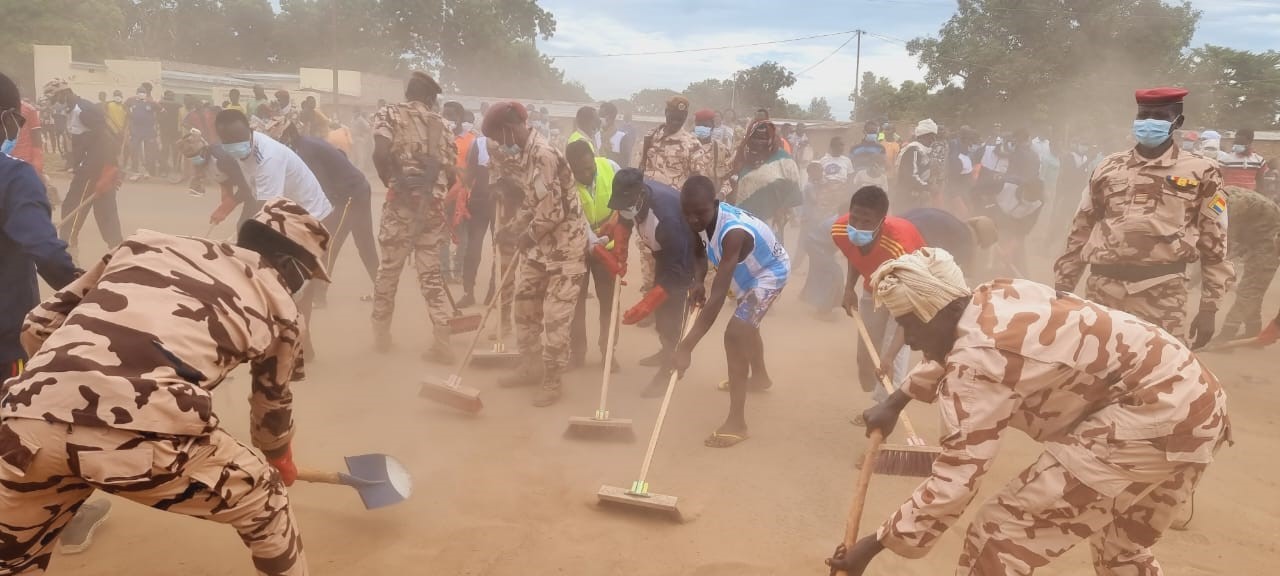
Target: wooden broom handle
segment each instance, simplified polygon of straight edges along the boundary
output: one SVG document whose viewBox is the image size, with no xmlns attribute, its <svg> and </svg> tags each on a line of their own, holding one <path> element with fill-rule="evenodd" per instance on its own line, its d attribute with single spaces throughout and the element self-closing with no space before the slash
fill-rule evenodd
<svg viewBox="0 0 1280 576">
<path fill-rule="evenodd" d="M 678 370 L 673 369 L 661 404 L 653 432 L 648 445 L 638 480 L 642 483 L 645 481 L 659 438 L 660 434 L 673 393 L 680 374 Z M 681 342 L 691 331 L 700 307 L 690 306 L 684 320 L 684 327 L 682 331 Z"/>
<path fill-rule="evenodd" d="M 879 353 L 870 336 L 859 314 L 854 314 L 853 316 L 861 338 L 868 351 L 873 366 L 883 387 L 890 396 L 896 391 L 882 368 L 879 357 Z M 907 435 L 912 438 L 918 437 L 909 419 L 905 413 L 900 413 L 899 418 Z"/>
<path fill-rule="evenodd" d="M 299 468 L 297 474 L 297 480 L 312 483 L 319 483 L 344 485 L 345 483 L 341 481 L 339 473 L 334 471 L 326 471 L 311 469 Z"/>
<path fill-rule="evenodd" d="M 481 319 L 480 327 L 472 338 L 467 352 L 453 374 L 459 377 L 468 367 L 473 357 L 477 344 L 482 336 L 483 330 L 492 312 L 502 299 L 499 292 L 490 302 L 486 308 Z M 497 290 L 500 292 L 500 286 L 504 284 L 517 267 L 521 259 L 518 253 L 508 265 L 502 276 Z"/>
<path fill-rule="evenodd" d="M 879 429 L 871 431 L 869 439 L 870 443 L 865 453 L 862 465 L 858 475 L 846 525 L 846 530 L 843 542 L 846 553 L 850 553 L 858 538 L 861 517 L 871 479 L 874 473 L 877 456 L 884 439 L 883 434 Z M 838 571 L 837 575 L 846 575 L 845 571 Z"/>
<path fill-rule="evenodd" d="M 607 347 L 605 352 L 603 374 L 599 411 L 607 410 L 607 399 L 612 370 L 612 365 L 617 337 L 620 308 L 621 292 L 623 281 L 619 275 L 614 277 L 615 286 L 613 292 L 612 312 L 610 320 L 609 331 L 607 339 Z"/>
</svg>

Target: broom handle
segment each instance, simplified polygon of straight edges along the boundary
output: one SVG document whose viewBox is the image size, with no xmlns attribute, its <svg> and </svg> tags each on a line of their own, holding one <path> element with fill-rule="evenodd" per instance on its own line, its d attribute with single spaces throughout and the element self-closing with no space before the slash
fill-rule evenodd
<svg viewBox="0 0 1280 576">
<path fill-rule="evenodd" d="M 890 396 L 894 393 L 895 389 L 880 365 L 879 353 L 870 336 L 860 314 L 854 314 L 853 316 L 861 338 L 868 351 L 873 366 L 883 387 Z M 905 413 L 900 413 L 899 418 L 909 438 L 917 438 L 915 430 Z"/>
<path fill-rule="evenodd" d="M 871 431 L 869 442 L 858 476 L 847 520 L 843 543 L 847 553 L 851 550 L 858 538 L 861 517 L 871 479 L 874 473 L 876 460 L 882 443 L 884 439 L 883 433 L 878 429 Z M 845 571 L 838 571 L 837 575 L 846 575 Z"/>
<path fill-rule="evenodd" d="M 480 322 L 481 329 L 477 329 L 474 336 L 472 338 L 467 352 L 453 374 L 460 377 L 469 365 L 473 357 L 477 345 L 483 333 L 483 326 L 486 325 L 490 315 L 501 298 L 494 298 L 486 308 Z M 517 255 L 507 267 L 502 276 L 501 282 L 505 283 L 508 277 L 512 274 L 521 258 Z"/>
<path fill-rule="evenodd" d="M 612 369 L 611 371 L 617 335 L 622 281 L 622 277 L 614 277 L 615 285 L 613 292 L 612 312 L 607 341 L 607 348 L 605 352 L 603 374 L 599 410 L 603 412 L 607 409 L 607 399 Z"/>
<path fill-rule="evenodd" d="M 679 375 L 679 371 L 673 370 L 670 376 L 668 384 L 657 418 L 642 465 L 638 480 L 642 485 L 645 480 L 659 439 L 660 433 Z M 682 332 L 682 339 L 691 331 L 697 307 L 690 307 L 684 319 L 684 328 Z"/>
<path fill-rule="evenodd" d="M 492 226 L 491 231 L 492 265 L 491 280 L 496 274 L 499 269 L 500 255 L 500 251 L 498 243 L 497 230 L 503 212 L 500 199 L 495 206 L 495 221 Z M 500 312 L 498 323 L 498 341 L 500 346 L 505 346 L 505 330 L 506 314 Z M 493 294 L 493 300 L 502 300 L 503 290 L 502 284 L 498 284 L 495 288 Z"/>
</svg>

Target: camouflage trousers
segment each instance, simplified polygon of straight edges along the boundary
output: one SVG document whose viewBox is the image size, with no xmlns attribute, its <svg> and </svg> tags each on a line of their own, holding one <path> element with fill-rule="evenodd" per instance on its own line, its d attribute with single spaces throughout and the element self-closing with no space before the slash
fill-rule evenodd
<svg viewBox="0 0 1280 576">
<path fill-rule="evenodd" d="M 542 357 L 545 384 L 557 385 L 568 364 L 571 339 L 571 326 L 577 302 L 586 273 L 582 262 L 549 266 L 526 258 L 520 261 L 516 285 L 514 310 L 517 345 L 522 357 L 528 359 Z"/>
<path fill-rule="evenodd" d="M 1243 270 L 1236 292 L 1234 301 L 1226 316 L 1223 333 L 1230 333 L 1241 324 L 1248 330 L 1255 334 L 1262 324 L 1262 310 L 1263 299 L 1280 265 L 1280 256 L 1273 250 L 1246 253 L 1237 260 L 1237 270 Z"/>
<path fill-rule="evenodd" d="M 446 235 L 445 216 L 439 205 L 423 209 L 406 202 L 389 202 L 384 202 L 378 238 L 381 254 L 374 289 L 372 320 L 376 331 L 389 331 L 395 306 L 395 300 L 401 273 L 409 256 L 413 255 L 421 292 L 426 302 L 430 319 L 435 326 L 445 326 L 452 316 L 444 291 L 445 287 L 440 266 L 440 246 Z"/>
<path fill-rule="evenodd" d="M 1171 335 L 1181 339 L 1186 339 L 1186 310 L 1188 299 L 1188 280 L 1185 275 L 1139 290 L 1143 283 L 1127 282 L 1092 274 L 1087 278 L 1085 298 L 1108 307 L 1131 314 L 1162 328 Z"/>
<path fill-rule="evenodd" d="M 0 549 L 0 574 L 38 574 L 46 570 L 59 534 L 95 489 L 151 507 L 233 526 L 252 553 L 254 566 L 262 575 L 304 575 L 308 573 L 298 527 L 279 473 L 254 452 L 220 429 L 206 436 L 169 436 L 90 426 L 76 426 L 30 419 L 8 418 L 0 426 Z M 169 536 L 158 535 L 160 542 Z"/>
<path fill-rule="evenodd" d="M 1163 572 L 1150 549 L 1172 523 L 1176 511 L 1193 493 L 1207 465 L 1166 461 L 1163 451 L 1153 451 L 1152 465 L 1161 478 L 1147 482 L 1133 482 L 1115 496 L 1107 496 L 1082 483 L 1048 451 L 980 508 L 967 532 L 956 576 L 1029 575 L 1066 552 L 1086 536 L 1090 541 L 1095 572 L 1100 576 L 1161 576 Z"/>
</svg>

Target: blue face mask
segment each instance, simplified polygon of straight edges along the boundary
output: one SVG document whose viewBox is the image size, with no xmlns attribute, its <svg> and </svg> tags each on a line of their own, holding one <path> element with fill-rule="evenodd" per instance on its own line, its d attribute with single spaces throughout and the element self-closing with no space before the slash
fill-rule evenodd
<svg viewBox="0 0 1280 576">
<path fill-rule="evenodd" d="M 711 138 L 712 132 L 712 128 L 707 126 L 695 126 L 693 130 L 694 135 L 698 138 L 704 140 Z"/>
<path fill-rule="evenodd" d="M 250 155 L 252 148 L 250 141 L 243 141 L 245 142 L 226 143 L 221 144 L 222 149 L 232 157 L 236 159 L 245 159 Z"/>
<path fill-rule="evenodd" d="M 9 155 L 10 156 L 16 145 L 16 139 L 8 139 L 3 141 L 3 144 L 0 144 L 0 154 Z"/>
<path fill-rule="evenodd" d="M 499 149 L 502 154 L 509 157 L 514 157 L 519 156 L 522 150 L 521 146 L 517 144 L 513 144 L 509 145 L 500 145 Z"/>
<path fill-rule="evenodd" d="M 1234 154 L 1241 155 L 1245 153 L 1247 149 L 1247 147 L 1243 145 L 1237 145 L 1232 145 L 1232 151 Z"/>
<path fill-rule="evenodd" d="M 1138 144 L 1147 148 L 1155 148 L 1159 146 L 1169 139 L 1171 135 L 1172 122 L 1167 120 L 1149 119 L 1134 120 L 1133 127 L 1133 134 Z"/>
<path fill-rule="evenodd" d="M 1184 151 L 1193 151 L 1195 143 L 1191 141 L 1184 141 L 1180 143 L 1180 148 Z"/>
<path fill-rule="evenodd" d="M 846 225 L 846 233 L 851 243 L 859 247 L 865 247 L 874 241 L 876 230 L 867 231 L 859 230 L 850 225 Z"/>
<path fill-rule="evenodd" d="M 873 143 L 878 142 L 878 133 L 870 133 L 865 136 L 865 141 Z"/>
</svg>

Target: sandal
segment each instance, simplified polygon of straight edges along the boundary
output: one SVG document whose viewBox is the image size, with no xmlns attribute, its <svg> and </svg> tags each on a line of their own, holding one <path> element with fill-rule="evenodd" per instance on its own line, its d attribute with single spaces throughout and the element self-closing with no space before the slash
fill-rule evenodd
<svg viewBox="0 0 1280 576">
<path fill-rule="evenodd" d="M 749 438 L 748 434 L 740 434 L 721 433 L 717 431 L 712 433 L 704 442 L 704 446 L 715 448 L 726 448 L 731 447 Z"/>
</svg>

